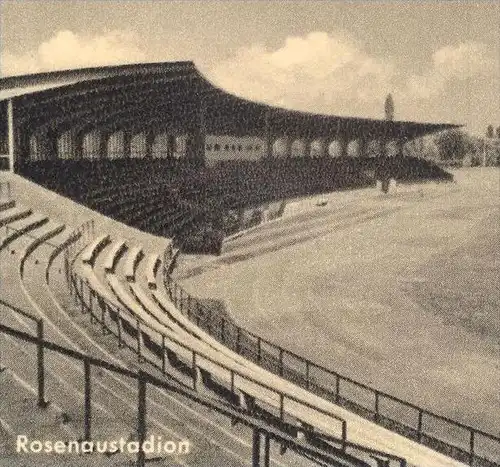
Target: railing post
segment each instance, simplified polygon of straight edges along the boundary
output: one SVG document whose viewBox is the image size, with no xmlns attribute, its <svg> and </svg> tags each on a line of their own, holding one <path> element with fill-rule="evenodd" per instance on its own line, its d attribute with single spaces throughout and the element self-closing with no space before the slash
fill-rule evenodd
<svg viewBox="0 0 500 467">
<path fill-rule="evenodd" d="M 268 433 L 265 434 L 264 443 L 264 467 L 269 467 L 270 465 L 270 438 Z"/>
<path fill-rule="evenodd" d="M 474 455 L 475 447 L 475 434 L 474 430 L 471 430 L 470 433 L 470 442 L 469 461 L 469 465 L 472 466 L 474 465 L 474 461 L 475 453 Z"/>
<path fill-rule="evenodd" d="M 260 433 L 258 429 L 254 427 L 253 432 L 252 454 L 252 467 L 260 467 Z"/>
<path fill-rule="evenodd" d="M 162 373 L 165 374 L 166 370 L 166 352 L 165 335 L 162 334 Z"/>
<path fill-rule="evenodd" d="M 335 399 L 336 403 L 338 403 L 340 399 L 340 378 L 339 374 L 336 373 L 335 376 L 336 376 L 335 387 Z"/>
<path fill-rule="evenodd" d="M 145 467 L 145 453 L 143 449 L 143 444 L 146 438 L 146 381 L 144 373 L 142 370 L 139 370 L 138 377 L 138 414 L 137 433 L 137 437 L 139 445 L 139 449 L 137 455 L 137 467 Z"/>
<path fill-rule="evenodd" d="M 122 346 L 122 327 L 120 311 L 119 309 L 115 309 L 116 322 L 117 326 L 118 345 L 120 349 Z"/>
<path fill-rule="evenodd" d="M 282 393 L 280 393 L 280 421 L 283 422 L 284 422 L 284 394 Z"/>
<path fill-rule="evenodd" d="M 422 440 L 422 433 L 423 415 L 423 410 L 421 409 L 419 409 L 418 414 L 418 420 L 417 433 L 418 441 L 421 442 Z"/>
<path fill-rule="evenodd" d="M 258 336 L 257 343 L 257 360 L 260 364 L 261 360 L 261 338 L 262 337 Z"/>
<path fill-rule="evenodd" d="M 193 383 L 193 390 L 197 391 L 197 380 L 196 361 L 196 352 L 194 351 L 192 351 L 192 365 Z"/>
<path fill-rule="evenodd" d="M 342 449 L 344 452 L 346 448 L 347 436 L 347 422 L 344 420 L 342 420 Z"/>
<path fill-rule="evenodd" d="M 84 359 L 84 441 L 91 441 L 91 367 L 90 360 L 88 357 Z"/>
<path fill-rule="evenodd" d="M 85 312 L 84 295 L 83 290 L 84 284 L 82 279 L 80 279 L 80 286 L 81 304 L 81 312 L 82 314 Z"/>
<path fill-rule="evenodd" d="M 141 362 L 142 360 L 142 339 L 141 328 L 139 320 L 137 318 L 136 323 L 137 345 L 137 349 L 138 361 Z"/>
<path fill-rule="evenodd" d="M 279 375 L 282 376 L 283 376 L 283 354 L 284 352 L 282 347 L 280 347 L 279 350 Z"/>
<path fill-rule="evenodd" d="M 239 355 L 241 352 L 241 327 L 238 326 L 237 328 L 236 345 L 236 351 Z"/>
<path fill-rule="evenodd" d="M 310 365 L 309 360 L 307 360 L 305 361 L 306 367 L 306 389 L 309 389 L 310 387 Z"/>
<path fill-rule="evenodd" d="M 221 340 L 224 344 L 225 342 L 225 320 L 223 317 L 221 320 L 221 332 L 220 334 Z"/>
<path fill-rule="evenodd" d="M 94 324 L 93 304 L 94 293 L 93 289 L 89 288 L 89 310 L 90 320 L 91 324 Z"/>
<path fill-rule="evenodd" d="M 375 413 L 374 417 L 377 422 L 379 421 L 379 398 L 380 396 L 378 391 L 375 391 Z"/>
<path fill-rule="evenodd" d="M 102 331 L 103 335 L 106 335 L 107 333 L 106 318 L 106 304 L 104 303 L 102 297 L 101 300 L 98 296 L 97 302 L 98 301 L 100 309 L 101 309 L 101 315 Z"/>
<path fill-rule="evenodd" d="M 45 408 L 48 404 L 45 399 L 45 377 L 44 354 L 44 323 L 42 319 L 37 320 L 37 368 L 38 390 L 38 406 L 41 408 Z"/>
</svg>

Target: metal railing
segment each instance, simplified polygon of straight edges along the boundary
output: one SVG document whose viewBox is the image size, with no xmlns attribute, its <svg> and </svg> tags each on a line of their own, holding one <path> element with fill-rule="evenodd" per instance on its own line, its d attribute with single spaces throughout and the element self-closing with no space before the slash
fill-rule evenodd
<svg viewBox="0 0 500 467">
<path fill-rule="evenodd" d="M 151 328 L 125 307 L 117 307 L 91 288 L 88 283 L 74 272 L 70 272 L 71 293 L 79 304 L 83 313 L 88 313 L 94 323 L 101 324 L 105 333 L 110 333 L 116 336 L 119 346 L 127 347 L 136 352 L 140 361 L 149 363 L 163 374 L 167 374 L 167 364 L 173 360 L 181 364 L 182 360 L 177 358 L 171 348 L 181 348 L 190 354 L 190 362 L 184 362 L 185 373 L 191 380 L 191 388 L 196 390 L 199 384 L 199 360 L 208 361 L 227 374 L 230 384 L 228 401 L 238 401 L 236 380 L 244 380 L 260 387 L 263 391 L 267 391 L 277 396 L 280 402 L 279 413 L 280 422 L 285 423 L 286 409 L 287 403 L 293 402 L 337 421 L 339 425 L 340 437 L 343 445 L 347 442 L 347 424 L 344 419 L 328 411 L 316 407 L 291 395 L 282 392 L 255 379 L 229 367 L 213 358 L 207 355 L 198 353 L 180 339 L 161 333 Z M 186 386 L 181 380 L 177 379 L 178 383 Z M 157 343 L 154 338 L 159 338 Z"/>
<path fill-rule="evenodd" d="M 46 398 L 44 381 L 45 369 L 44 357 L 48 351 L 71 358 L 82 363 L 84 369 L 83 394 L 83 441 L 92 441 L 92 424 L 92 367 L 99 368 L 136 380 L 138 385 L 136 434 L 139 445 L 136 466 L 141 467 L 146 466 L 146 453 L 143 447 L 147 433 L 147 397 L 148 387 L 158 388 L 178 395 L 195 403 L 199 407 L 208 408 L 227 417 L 233 425 L 237 423 L 252 429 L 252 466 L 270 466 L 270 446 L 272 441 L 280 445 L 282 454 L 288 449 L 320 465 L 345 466 L 345 458 L 341 455 L 350 447 L 356 448 L 355 444 L 347 443 L 342 452 L 332 446 L 327 450 L 299 441 L 295 437 L 269 425 L 244 410 L 236 408 L 217 400 L 204 397 L 155 376 L 142 370 L 134 371 L 57 344 L 43 338 L 43 320 L 39 320 L 12 305 L 0 300 L 2 305 L 15 312 L 31 318 L 38 323 L 38 331 L 36 336 L 0 323 L 0 332 L 26 343 L 36 346 L 38 383 L 38 407 L 45 408 L 49 403 Z M 264 442 L 264 453 L 261 448 L 262 438 Z M 379 453 L 373 450 L 373 454 L 376 458 Z M 338 442 L 335 438 L 328 441 Z"/>
<path fill-rule="evenodd" d="M 138 380 L 138 403 L 137 439 L 141 446 L 146 437 L 146 394 L 148 385 L 174 392 L 195 402 L 200 406 L 207 407 L 228 417 L 233 425 L 237 423 L 250 427 L 253 431 L 252 458 L 252 466 L 269 466 L 270 458 L 270 442 L 274 441 L 280 445 L 282 454 L 288 449 L 320 465 L 345 466 L 345 456 L 350 456 L 349 451 L 362 452 L 380 460 L 394 460 L 402 467 L 406 466 L 405 460 L 398 457 L 360 446 L 346 440 L 346 421 L 342 421 L 342 438 L 328 437 L 311 432 L 307 432 L 308 439 L 313 443 L 305 444 L 297 440 L 296 433 L 290 433 L 255 416 L 252 409 L 244 409 L 222 401 L 202 397 L 195 392 L 197 375 L 193 373 L 193 388 L 183 385 L 169 383 L 141 370 L 135 372 L 45 340 L 44 335 L 44 320 L 33 315 L 0 298 L 0 306 L 29 320 L 36 326 L 36 336 L 0 323 L 0 332 L 25 342 L 36 346 L 37 390 L 37 405 L 43 409 L 49 404 L 46 394 L 45 376 L 46 372 L 45 358 L 47 350 L 81 361 L 84 367 L 84 393 L 83 440 L 88 441 L 92 439 L 92 392 L 91 371 L 92 367 L 102 368 Z M 118 326 L 118 333 L 95 313 L 94 303 L 99 303 L 99 307 L 111 305 L 88 288 L 90 303 L 86 303 L 83 297 L 84 283 L 80 279 L 80 291 L 75 286 L 76 276 L 71 272 L 72 264 L 78 253 L 94 236 L 94 221 L 90 220 L 74 230 L 64 242 L 54 247 L 49 256 L 45 272 L 45 280 L 49 283 L 49 270 L 56 257 L 64 251 L 64 266 L 71 292 L 75 294 L 81 305 L 83 312 L 88 312 L 93 322 L 100 322 L 102 329 L 117 336 L 121 345 L 126 345 L 127 327 Z M 144 467 L 146 461 L 144 452 L 141 447 L 137 455 L 137 465 Z M 162 360 L 163 374 L 174 380 L 166 371 L 165 351 L 167 343 L 164 338 Z M 136 346 L 131 347 L 138 353 L 139 360 L 144 361 L 146 357 L 139 344 L 139 338 Z M 117 324 L 120 316 L 120 309 L 114 309 Z M 35 247 L 44 242 L 40 239 L 35 239 Z M 193 351 L 193 365 L 196 365 L 196 355 Z M 262 437 L 264 441 L 264 453 L 261 448 Z M 112 317 L 112 308 L 106 310 Z M 284 404 L 279 411 L 284 414 Z"/>
<path fill-rule="evenodd" d="M 500 437 L 494 435 L 453 420 L 381 391 L 339 373 L 316 364 L 237 325 L 223 313 L 207 306 L 200 300 L 192 296 L 173 280 L 168 273 L 172 269 L 165 265 L 164 270 L 164 284 L 170 298 L 180 312 L 198 326 L 232 350 L 266 369 L 295 383 L 320 396 L 385 427 L 471 466 L 488 467 L 500 466 Z"/>
</svg>

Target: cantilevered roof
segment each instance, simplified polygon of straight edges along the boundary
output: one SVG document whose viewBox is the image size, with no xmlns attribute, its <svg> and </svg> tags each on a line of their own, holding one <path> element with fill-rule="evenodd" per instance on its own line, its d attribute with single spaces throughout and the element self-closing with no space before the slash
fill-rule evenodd
<svg viewBox="0 0 500 467">
<path fill-rule="evenodd" d="M 357 137 L 362 136 L 372 138 L 411 138 L 459 126 L 454 124 L 409 122 L 318 114 L 281 108 L 239 97 L 217 87 L 201 74 L 193 62 L 179 62 L 153 63 L 92 68 L 44 73 L 0 79 L 0 100 L 13 99 L 17 123 L 33 130 L 43 127 L 49 127 L 61 133 L 75 127 L 102 130 L 111 132 L 121 129 L 140 131 L 147 128 L 192 130 L 201 126 L 207 134 L 262 136 L 267 133 L 274 136 L 287 136 L 314 138 Z"/>
</svg>

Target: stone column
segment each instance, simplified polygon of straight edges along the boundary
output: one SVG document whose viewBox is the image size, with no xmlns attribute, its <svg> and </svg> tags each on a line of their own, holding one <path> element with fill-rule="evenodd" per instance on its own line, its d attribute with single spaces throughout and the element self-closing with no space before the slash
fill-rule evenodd
<svg viewBox="0 0 500 467">
<path fill-rule="evenodd" d="M 109 138 L 111 135 L 111 133 L 102 131 L 100 131 L 99 136 L 99 154 L 98 158 L 99 160 L 103 160 L 108 158 L 108 146 Z"/>
<path fill-rule="evenodd" d="M 361 138 L 358 138 L 358 150 L 357 154 L 359 158 L 364 158 L 366 155 L 367 144 L 367 140 L 363 137 L 359 137 Z"/>
<path fill-rule="evenodd" d="M 343 138 L 339 139 L 340 151 L 340 157 L 347 157 L 348 155 L 348 146 L 350 141 L 348 137 L 341 137 Z"/>
<path fill-rule="evenodd" d="M 311 157 L 311 140 L 306 138 L 305 140 L 304 138 L 304 152 L 303 156 L 308 158 Z"/>
<path fill-rule="evenodd" d="M 132 132 L 129 130 L 124 129 L 123 132 L 123 158 L 128 159 L 132 158 L 131 157 L 131 143 L 133 136 Z"/>
<path fill-rule="evenodd" d="M 292 154 L 292 148 L 293 138 L 290 136 L 288 136 L 284 138 L 285 148 L 284 154 L 284 158 L 291 158 Z"/>
<path fill-rule="evenodd" d="M 154 130 L 150 129 L 145 132 L 145 151 L 144 158 L 149 159 L 151 159 L 153 154 L 153 146 L 155 138 L 155 134 Z"/>
<path fill-rule="evenodd" d="M 72 150 L 71 150 L 73 158 L 79 160 L 83 159 L 83 148 L 84 132 L 80 129 L 71 130 L 72 134 L 71 139 Z"/>
</svg>

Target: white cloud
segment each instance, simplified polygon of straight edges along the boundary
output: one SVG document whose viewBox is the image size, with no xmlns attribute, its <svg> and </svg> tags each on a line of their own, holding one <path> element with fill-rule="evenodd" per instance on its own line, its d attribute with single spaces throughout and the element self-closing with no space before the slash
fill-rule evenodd
<svg viewBox="0 0 500 467">
<path fill-rule="evenodd" d="M 425 72 L 420 75 L 409 75 L 403 70 L 398 70 L 396 64 L 387 59 L 368 55 L 361 45 L 342 35 L 334 35 L 323 32 L 313 32 L 302 37 L 288 37 L 280 48 L 271 50 L 261 45 L 256 45 L 238 50 L 236 54 L 207 72 L 208 77 L 222 87 L 239 95 L 277 105 L 315 112 L 376 117 L 382 117 L 383 102 L 387 92 L 393 92 L 397 103 L 396 116 L 400 118 L 421 118 L 420 111 L 424 103 L 426 113 L 432 110 L 429 106 L 437 105 L 434 100 L 448 89 L 451 84 L 479 76 L 488 76 L 498 68 L 498 61 L 485 44 L 469 42 L 442 47 L 433 54 Z"/>
<path fill-rule="evenodd" d="M 393 65 L 389 61 L 368 56 L 356 43 L 341 35 L 335 36 L 322 32 L 313 32 L 303 37 L 288 37 L 283 46 L 275 50 L 270 50 L 260 45 L 256 45 L 241 49 L 231 58 L 219 64 L 207 73 L 212 80 L 222 87 L 239 95 L 273 104 L 313 111 L 331 112 L 352 109 L 352 105 L 357 102 L 372 103 L 380 101 L 391 88 L 395 70 Z"/>
<path fill-rule="evenodd" d="M 498 62 L 493 53 L 489 50 L 485 44 L 471 42 L 467 42 L 452 46 L 446 46 L 439 49 L 432 55 L 432 64 L 429 70 L 424 74 L 410 77 L 408 81 L 408 90 L 415 98 L 426 99 L 433 98 L 442 93 L 452 82 L 463 81 L 482 75 L 488 75 L 498 69 Z"/>
<path fill-rule="evenodd" d="M 130 63 L 145 61 L 146 55 L 140 46 L 136 36 L 122 31 L 111 31 L 95 36 L 89 36 L 77 34 L 71 31 L 66 30 L 57 32 L 54 36 L 40 45 L 36 51 L 18 55 L 5 51 L 2 55 L 0 63 L 3 76 L 73 68 Z"/>
</svg>

